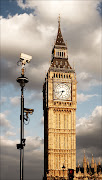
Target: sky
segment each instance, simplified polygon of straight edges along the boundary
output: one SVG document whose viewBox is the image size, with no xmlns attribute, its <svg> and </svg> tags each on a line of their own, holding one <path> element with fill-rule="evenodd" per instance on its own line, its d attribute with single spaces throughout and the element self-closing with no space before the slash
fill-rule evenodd
<svg viewBox="0 0 102 180">
<path fill-rule="evenodd" d="M 24 0 L 1 0 L 0 5 L 0 21 L 1 26 L 0 41 L 1 46 L 0 51 L 1 51 L 0 72 L 0 104 L 1 110 L 0 115 L 1 119 L 0 123 L 1 163 L 1 180 L 19 180 L 19 150 L 16 149 L 16 144 L 19 143 L 20 133 L 19 131 L 20 127 L 20 122 L 19 118 L 20 114 L 20 87 L 16 80 L 21 74 L 21 67 L 17 65 L 21 52 L 32 56 L 32 59 L 30 63 L 26 65 L 26 69 L 25 76 L 29 79 L 29 83 L 26 86 L 24 91 L 25 103 L 25 107 L 34 109 L 33 115 L 30 115 L 30 121 L 28 125 L 25 125 L 25 136 L 26 140 L 25 153 L 25 173 L 24 171 L 25 180 L 40 180 L 43 176 L 43 165 L 44 161 L 43 152 L 44 146 L 43 108 L 42 88 L 45 76 L 50 64 L 52 47 L 57 36 L 58 24 L 58 16 L 61 15 L 61 29 L 64 40 L 67 41 L 69 62 L 71 66 L 75 65 L 75 69 L 77 77 L 77 100 L 76 123 L 77 160 L 82 164 L 84 150 L 90 162 L 91 162 L 92 153 L 97 164 L 99 160 L 99 157 L 102 162 L 102 96 L 101 98 L 102 90 L 102 83 L 101 78 L 102 66 L 101 62 L 102 54 L 101 50 L 102 46 L 102 1 L 98 0 L 87 0 L 79 1 L 75 0 L 57 1 L 48 1 L 39 0 L 41 1 Z"/>
</svg>

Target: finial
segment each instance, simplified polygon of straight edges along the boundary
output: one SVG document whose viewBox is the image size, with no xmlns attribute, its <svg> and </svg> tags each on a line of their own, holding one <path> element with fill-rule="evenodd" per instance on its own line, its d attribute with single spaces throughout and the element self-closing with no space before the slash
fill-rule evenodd
<svg viewBox="0 0 102 180">
<path fill-rule="evenodd" d="M 67 39 L 66 41 L 66 47 L 67 45 Z"/>
<path fill-rule="evenodd" d="M 84 157 L 85 155 L 85 149 L 84 151 Z"/>
<path fill-rule="evenodd" d="M 58 24 L 60 28 L 60 18 L 61 20 L 60 15 L 59 13 L 58 20 Z"/>
<path fill-rule="evenodd" d="M 73 70 L 75 70 L 75 62 L 73 60 Z M 85 154 L 85 153 L 84 152 L 84 154 Z"/>
<path fill-rule="evenodd" d="M 100 156 L 99 159 L 98 165 L 101 165 L 100 160 Z"/>
</svg>

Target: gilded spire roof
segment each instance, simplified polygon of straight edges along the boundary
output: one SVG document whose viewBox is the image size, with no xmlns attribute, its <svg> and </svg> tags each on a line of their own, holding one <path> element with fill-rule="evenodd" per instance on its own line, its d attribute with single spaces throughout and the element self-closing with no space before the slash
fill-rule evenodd
<svg viewBox="0 0 102 180">
<path fill-rule="evenodd" d="M 58 23 L 58 31 L 56 40 L 55 45 L 59 45 L 66 46 L 65 41 L 64 43 L 63 37 L 61 32 L 60 23 L 60 16 L 59 14 Z"/>
</svg>

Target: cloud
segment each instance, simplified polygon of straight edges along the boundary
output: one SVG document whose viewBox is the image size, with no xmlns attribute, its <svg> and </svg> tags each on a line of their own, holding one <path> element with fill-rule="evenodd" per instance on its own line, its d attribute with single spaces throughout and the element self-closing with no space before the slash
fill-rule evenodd
<svg viewBox="0 0 102 180">
<path fill-rule="evenodd" d="M 16 106 L 20 104 L 20 97 L 16 96 L 14 97 L 10 97 L 10 100 L 11 104 Z"/>
<path fill-rule="evenodd" d="M 86 95 L 82 93 L 81 94 L 77 94 L 77 101 L 80 102 L 84 102 L 88 100 L 93 97 L 97 96 L 97 94 L 91 94 L 93 95 L 89 94 L 91 95 Z"/>
<path fill-rule="evenodd" d="M 15 132 L 7 131 L 5 134 L 5 136 L 9 137 L 14 136 L 17 134 Z"/>
<path fill-rule="evenodd" d="M 27 137 L 25 149 L 24 155 L 25 154 L 24 166 L 25 172 L 24 170 L 25 180 L 31 179 L 29 180 L 38 180 L 42 178 L 43 174 L 43 152 L 42 148 L 43 144 L 43 140 L 41 138 L 37 137 Z M 20 162 L 19 155 L 20 151 L 16 149 L 16 144 L 19 143 L 19 140 L 10 140 L 4 137 L 1 137 L 1 173 L 1 179 L 6 180 L 15 180 L 19 179 L 19 166 Z M 40 173 L 39 171 L 40 168 Z"/>
<path fill-rule="evenodd" d="M 5 97 L 1 97 L 0 104 L 2 104 L 6 102 L 7 98 Z"/>
<path fill-rule="evenodd" d="M 102 158 L 101 150 L 102 144 L 102 125 L 101 127 L 102 119 L 102 106 L 97 106 L 93 111 L 91 115 L 86 118 L 87 117 L 83 117 L 79 119 L 78 119 L 76 127 L 77 141 L 77 152 L 79 157 L 79 152 L 83 153 L 82 152 L 82 149 L 86 149 L 86 151 L 90 157 L 93 152 L 95 157 L 97 157 L 98 156 Z"/>
<path fill-rule="evenodd" d="M 43 93 L 38 91 L 34 91 L 30 94 L 31 95 L 27 97 L 27 102 L 29 103 L 35 100 L 36 101 L 37 100 L 41 100 L 43 96 L 42 94 Z"/>
<path fill-rule="evenodd" d="M 6 115 L 7 117 L 6 112 L 2 113 L 0 113 L 1 120 L 0 123 L 1 129 L 2 127 L 4 131 L 8 129 L 12 129 L 13 127 L 10 122 L 11 121 L 7 120 L 7 119 Z"/>
<path fill-rule="evenodd" d="M 78 87 L 77 85 L 78 89 L 83 90 L 87 90 L 88 91 L 91 87 L 100 86 L 102 85 L 101 79 L 95 79 L 94 76 L 93 77 L 91 73 L 84 72 L 82 72 L 77 75 Z"/>
<path fill-rule="evenodd" d="M 100 85 L 101 63 L 101 27 L 100 23 L 101 21 L 100 16 L 97 12 L 96 8 L 97 6 L 97 2 L 87 1 L 82 2 L 74 1 L 70 2 L 66 1 L 27 1 L 24 3 L 21 1 L 17 1 L 19 6 L 24 9 L 25 8 L 34 8 L 34 14 L 29 14 L 29 15 L 25 13 L 20 15 L 10 16 L 6 19 L 1 16 L 1 49 L 2 53 L 1 66 L 2 66 L 1 73 L 1 82 L 4 84 L 8 82 L 13 83 L 17 87 L 16 79 L 20 72 L 20 67 L 17 67 L 17 61 L 19 60 L 19 56 L 21 52 L 34 56 L 31 62 L 26 68 L 26 75 L 29 79 L 29 83 L 28 88 L 40 91 L 45 77 L 45 71 L 47 71 L 49 66 L 49 60 L 51 60 L 51 53 L 52 45 L 57 34 L 57 19 L 59 12 L 61 15 L 61 27 L 63 36 L 65 40 L 68 40 L 69 61 L 71 65 L 75 62 L 77 74 L 84 73 L 91 75 L 91 84 L 90 86 L 87 80 L 85 86 L 90 87 Z M 82 88 L 84 83 L 81 80 L 79 87 Z"/>
</svg>

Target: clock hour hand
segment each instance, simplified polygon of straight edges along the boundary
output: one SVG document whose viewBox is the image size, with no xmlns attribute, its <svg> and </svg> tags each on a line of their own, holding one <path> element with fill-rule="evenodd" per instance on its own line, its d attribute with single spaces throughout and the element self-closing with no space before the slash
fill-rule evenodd
<svg viewBox="0 0 102 180">
<path fill-rule="evenodd" d="M 62 89 L 61 93 L 60 97 L 64 91 L 65 92 L 64 90 L 63 90 Z"/>
</svg>

